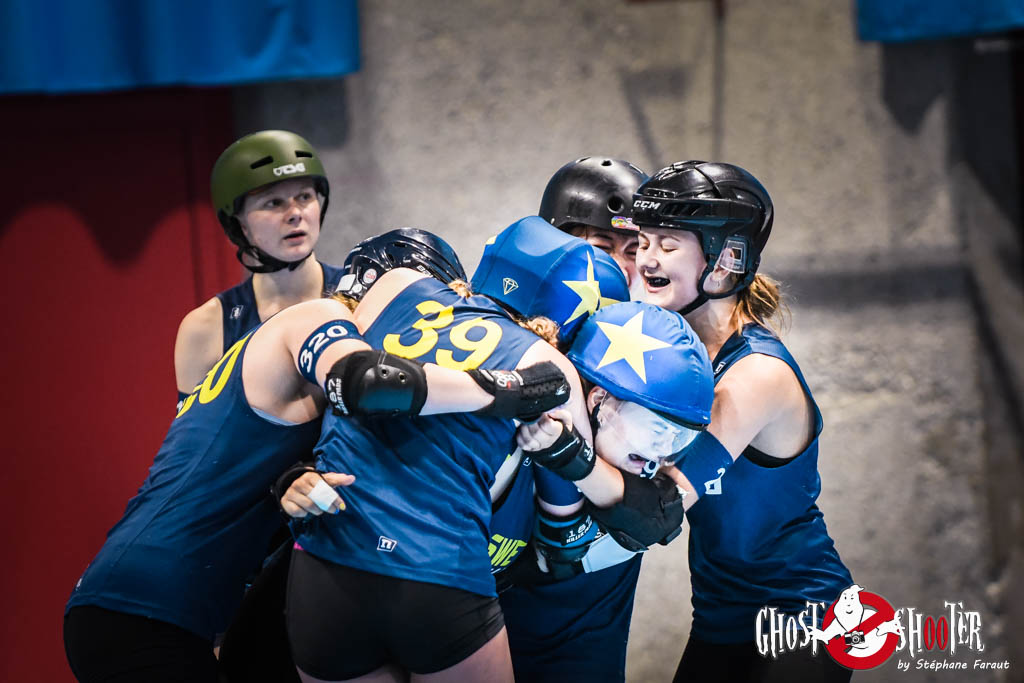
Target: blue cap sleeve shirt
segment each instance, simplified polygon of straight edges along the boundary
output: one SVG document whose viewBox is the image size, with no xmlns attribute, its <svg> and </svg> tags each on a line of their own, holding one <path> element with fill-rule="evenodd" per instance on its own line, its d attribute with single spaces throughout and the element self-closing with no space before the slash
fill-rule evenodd
<svg viewBox="0 0 1024 683">
<path fill-rule="evenodd" d="M 821 415 L 798 365 L 780 340 L 762 325 L 749 324 L 727 341 L 713 361 L 716 383 L 737 360 L 756 352 L 784 360 L 797 376 L 814 409 L 814 434 L 806 448 L 792 459 L 773 458 L 749 446 L 736 461 L 686 513 L 690 528 L 689 560 L 693 593 L 693 634 L 705 642 L 724 643 L 753 642 L 756 615 L 763 606 L 776 606 L 782 613 L 799 614 L 809 601 L 830 604 L 853 580 L 839 557 L 816 502 L 821 487 L 817 469 L 819 436 L 822 429 Z"/>
<path fill-rule="evenodd" d="M 331 562 L 384 575 L 454 587 L 484 595 L 496 595 L 489 554 L 491 505 L 489 490 L 496 471 L 513 448 L 515 427 L 513 421 L 467 414 L 440 415 L 418 418 L 344 418 L 327 414 L 316 450 L 318 469 L 355 474 L 356 483 L 340 491 L 348 507 L 341 515 L 316 517 L 292 525 L 301 548 Z M 515 323 L 493 301 L 479 295 L 464 299 L 441 282 L 426 277 L 406 287 L 363 334 L 369 344 L 398 355 L 461 370 L 478 367 L 512 369 L 539 338 Z"/>
<path fill-rule="evenodd" d="M 308 458 L 319 434 L 320 420 L 295 425 L 278 422 L 255 412 L 246 399 L 241 376 L 246 347 L 254 332 L 237 341 L 185 401 L 176 416 L 140 490 L 129 503 L 122 519 L 110 530 L 105 543 L 76 586 L 67 606 L 92 605 L 172 623 L 210 640 L 225 629 L 243 597 L 247 577 L 259 567 L 272 536 L 280 525 L 280 512 L 268 491 L 280 473 L 296 462 Z"/>
</svg>

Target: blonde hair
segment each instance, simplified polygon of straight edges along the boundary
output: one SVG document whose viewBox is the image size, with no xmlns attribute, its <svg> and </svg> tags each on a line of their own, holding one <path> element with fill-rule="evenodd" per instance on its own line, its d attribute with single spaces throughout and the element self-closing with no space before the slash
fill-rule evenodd
<svg viewBox="0 0 1024 683">
<path fill-rule="evenodd" d="M 354 312 L 355 308 L 357 307 L 359 302 L 353 298 L 343 293 L 336 292 L 331 294 L 329 298 L 340 302 L 348 308 L 350 312 Z"/>
<path fill-rule="evenodd" d="M 559 327 L 557 323 L 545 316 L 535 316 L 529 319 L 525 319 L 505 309 L 512 319 L 521 327 L 533 333 L 552 346 L 558 349 L 558 337 Z M 449 282 L 449 287 L 463 298 L 471 297 L 472 293 L 469 285 L 464 281 L 460 279 Z"/>
<path fill-rule="evenodd" d="M 754 322 L 770 329 L 778 334 L 789 327 L 791 320 L 791 312 L 784 298 L 780 282 L 769 276 L 758 273 L 754 278 L 750 285 L 737 293 L 737 302 L 733 314 L 733 324 L 739 330 L 745 322 Z"/>
</svg>

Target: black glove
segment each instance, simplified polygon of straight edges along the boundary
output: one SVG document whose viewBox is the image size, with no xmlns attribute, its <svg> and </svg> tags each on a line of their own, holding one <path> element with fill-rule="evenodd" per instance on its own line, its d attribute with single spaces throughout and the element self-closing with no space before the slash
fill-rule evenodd
<svg viewBox="0 0 1024 683">
<path fill-rule="evenodd" d="M 560 369 L 553 362 L 545 361 L 512 371 L 478 369 L 467 371 L 477 384 L 494 397 L 493 404 L 475 412 L 477 414 L 505 418 L 515 418 L 525 421 L 533 421 L 543 413 L 568 401 L 570 391 L 569 384 Z"/>
</svg>

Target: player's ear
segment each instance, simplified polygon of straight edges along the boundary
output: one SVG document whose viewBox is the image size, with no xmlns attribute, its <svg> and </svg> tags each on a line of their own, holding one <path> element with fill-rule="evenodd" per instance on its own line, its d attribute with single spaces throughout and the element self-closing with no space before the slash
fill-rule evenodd
<svg viewBox="0 0 1024 683">
<path fill-rule="evenodd" d="M 597 385 L 592 388 L 587 396 L 586 403 L 587 412 L 592 413 L 594 409 L 607 395 L 607 391 Z"/>
</svg>

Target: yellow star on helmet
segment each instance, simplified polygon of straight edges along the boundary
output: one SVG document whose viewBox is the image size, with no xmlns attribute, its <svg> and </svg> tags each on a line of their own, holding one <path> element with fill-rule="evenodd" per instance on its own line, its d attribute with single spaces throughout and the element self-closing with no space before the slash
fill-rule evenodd
<svg viewBox="0 0 1024 683">
<path fill-rule="evenodd" d="M 639 311 L 623 325 L 600 321 L 596 323 L 609 340 L 609 345 L 598 365 L 598 369 L 615 362 L 624 359 L 646 385 L 646 375 L 644 357 L 645 352 L 667 347 L 672 345 L 659 339 L 646 335 L 642 331 L 643 311 Z"/>
<path fill-rule="evenodd" d="M 582 281 L 562 281 L 581 299 L 571 315 L 561 324 L 565 325 L 582 316 L 593 314 L 607 299 L 601 297 L 600 282 L 595 279 L 593 262 L 588 252 L 587 257 L 588 261 L 586 279 Z"/>
</svg>

